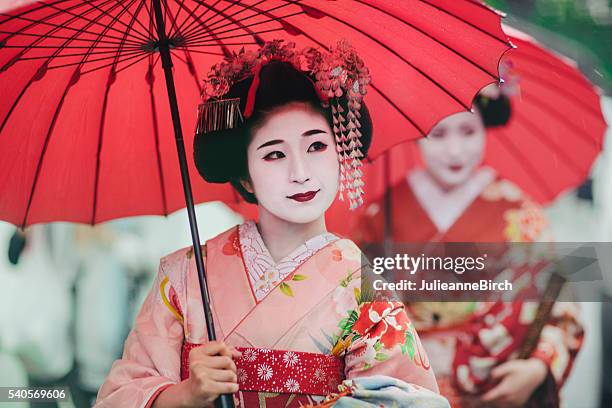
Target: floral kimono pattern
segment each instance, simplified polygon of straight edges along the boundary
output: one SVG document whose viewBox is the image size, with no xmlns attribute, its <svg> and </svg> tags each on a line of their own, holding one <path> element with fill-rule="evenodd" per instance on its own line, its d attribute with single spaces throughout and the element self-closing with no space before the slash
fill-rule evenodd
<svg viewBox="0 0 612 408">
<path fill-rule="evenodd" d="M 234 396 L 240 407 L 295 407 L 320 401 L 327 395 L 338 390 L 338 386 L 344 379 L 383 378 L 382 382 L 363 381 L 365 385 L 394 383 L 394 392 L 380 395 L 399 397 L 398 406 L 420 406 L 447 407 L 447 401 L 439 395 L 436 380 L 418 336 L 401 303 L 368 299 L 360 290 L 361 252 L 352 241 L 325 234 L 308 241 L 278 263 L 270 257 L 254 223 L 245 223 L 208 241 L 204 247 L 207 278 L 217 338 L 242 350 L 242 357 L 237 363 L 240 391 Z M 96 407 L 150 407 L 157 396 L 166 388 L 188 377 L 188 350 L 207 341 L 196 268 L 192 249 L 186 247 L 162 259 L 155 285 L 146 300 L 127 339 L 122 358 L 115 362 L 107 379 L 99 391 Z"/>
<path fill-rule="evenodd" d="M 403 243 L 452 242 L 548 242 L 552 240 L 546 219 L 540 207 L 526 196 L 519 188 L 508 180 L 496 178 L 489 168 L 484 168 L 449 198 L 437 190 L 422 170 L 418 170 L 408 176 L 408 180 L 393 187 L 391 206 L 393 215 L 392 236 L 394 242 Z M 463 394 L 483 392 L 490 370 L 496 365 L 513 356 L 529 323 L 533 320 L 538 303 L 530 302 L 498 303 L 490 302 L 421 302 L 407 305 L 407 312 L 420 334 L 425 348 L 432 359 L 432 366 L 435 370 L 442 395 L 448 398 L 453 407 L 462 405 Z M 582 343 L 583 333 L 577 305 L 569 302 L 559 302 L 554 305 L 551 317 L 541 333 L 538 345 L 532 356 L 545 361 L 558 389 L 568 376 L 574 359 Z M 375 202 L 365 209 L 352 228 L 360 245 L 382 241 L 384 218 L 382 202 Z M 461 209 L 449 219 L 448 214 L 456 207 Z"/>
</svg>

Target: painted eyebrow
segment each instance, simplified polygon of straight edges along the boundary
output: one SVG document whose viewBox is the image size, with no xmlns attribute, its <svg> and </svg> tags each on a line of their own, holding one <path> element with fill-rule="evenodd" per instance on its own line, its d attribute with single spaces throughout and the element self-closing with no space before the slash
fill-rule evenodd
<svg viewBox="0 0 612 408">
<path fill-rule="evenodd" d="M 264 143 L 257 148 L 256 150 L 258 150 L 265 147 L 283 143 L 284 141 L 280 139 L 275 139 Z M 313 129 L 305 132 L 301 135 L 305 137 L 323 133 L 327 133 L 326 131 L 319 129 Z"/>
<path fill-rule="evenodd" d="M 283 143 L 285 141 L 278 139 L 274 139 L 276 140 L 271 140 L 262 144 L 255 150 L 258 150 L 268 146 L 279 144 Z"/>
<path fill-rule="evenodd" d="M 313 130 L 309 130 L 303 133 L 302 136 L 310 136 L 323 133 L 327 133 L 326 131 L 319 129 L 311 129 Z"/>
</svg>

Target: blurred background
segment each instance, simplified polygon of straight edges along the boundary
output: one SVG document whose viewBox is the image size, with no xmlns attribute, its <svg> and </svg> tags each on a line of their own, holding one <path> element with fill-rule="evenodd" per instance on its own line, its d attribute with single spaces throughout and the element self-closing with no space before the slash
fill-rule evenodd
<svg viewBox="0 0 612 408">
<path fill-rule="evenodd" d="M 90 406 L 113 361 L 121 355 L 124 340 L 156 272 L 160 257 L 191 244 L 186 213 L 179 212 L 167 217 L 140 217 L 110 222 L 94 227 L 64 223 L 33 226 L 21 232 L 9 224 L 0 222 L 0 280 L 3 286 L 0 301 L 0 386 L 34 386 L 67 385 L 71 393 L 71 400 L 54 404 L 34 404 L 30 406 L 86 407 Z M 612 0 L 488 0 L 489 4 L 507 13 L 506 22 L 530 34 L 548 47 L 577 61 L 583 73 L 602 89 L 601 103 L 608 123 L 612 123 L 612 98 L 604 95 L 612 95 Z M 601 287 L 601 302 L 583 303 L 586 339 L 571 375 L 563 390 L 563 402 L 566 407 L 611 407 L 612 401 L 612 285 Z M 591 176 L 578 190 L 566 192 L 547 208 L 556 241 L 612 241 L 612 176 L 611 137 L 608 131 L 604 150 L 592 170 Z M 197 207 L 201 239 L 205 240 L 241 222 L 242 218 L 221 203 L 208 203 Z M 0 9 L 28 2 L 33 0 L 0 0 Z M 12 408 L 29 404 L 6 404 Z"/>
</svg>

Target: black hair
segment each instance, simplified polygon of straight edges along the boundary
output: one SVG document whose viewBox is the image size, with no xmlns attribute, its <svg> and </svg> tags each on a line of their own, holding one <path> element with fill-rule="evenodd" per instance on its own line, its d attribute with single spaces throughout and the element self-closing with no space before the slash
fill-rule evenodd
<svg viewBox="0 0 612 408">
<path fill-rule="evenodd" d="M 287 62 L 273 61 L 263 66 L 259 74 L 259 84 L 256 92 L 253 115 L 236 128 L 195 135 L 194 142 L 194 161 L 200 175 L 207 181 L 213 183 L 230 183 L 248 203 L 257 203 L 256 197 L 242 186 L 241 181 L 249 180 L 247 157 L 247 150 L 254 129 L 261 125 L 268 115 L 277 108 L 295 102 L 307 104 L 326 118 L 331 128 L 333 128 L 331 108 L 323 108 L 313 80 Z M 362 152 L 365 157 L 370 146 L 373 131 L 371 119 L 365 103 L 362 103 L 360 113 Z M 223 98 L 240 98 L 240 110 L 244 113 L 248 92 L 254 77 L 250 77 L 231 86 L 228 92 Z M 348 112 L 348 101 L 343 97 L 336 101 Z"/>
<path fill-rule="evenodd" d="M 509 121 L 511 117 L 511 103 L 509 98 L 502 94 L 495 99 L 479 94 L 474 101 L 474 105 L 478 110 L 482 118 L 485 128 L 492 128 L 506 125 Z"/>
</svg>

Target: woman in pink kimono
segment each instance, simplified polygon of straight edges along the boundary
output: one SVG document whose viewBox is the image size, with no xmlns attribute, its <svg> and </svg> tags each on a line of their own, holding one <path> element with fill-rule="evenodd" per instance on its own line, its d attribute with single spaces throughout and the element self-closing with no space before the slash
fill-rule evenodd
<svg viewBox="0 0 612 408">
<path fill-rule="evenodd" d="M 495 87 L 488 87 L 475 101 L 475 111 L 454 114 L 440 121 L 432 130 L 427 139 L 420 141 L 419 148 L 425 166 L 410 172 L 404 180 L 391 188 L 391 240 L 396 243 L 463 242 L 550 242 L 552 238 L 542 209 L 513 183 L 496 175 L 492 168 L 481 165 L 486 142 L 486 128 L 504 125 L 511 114 L 509 100 Z M 452 407 L 468 407 L 474 404 L 496 407 L 524 407 L 529 399 L 539 398 L 538 406 L 544 406 L 541 399 L 558 400 L 558 392 L 569 373 L 576 355 L 582 343 L 583 332 L 576 303 L 557 302 L 530 358 L 515 359 L 528 326 L 534 318 L 537 307 L 535 302 L 414 302 L 408 305 L 407 313 L 421 335 L 425 348 L 431 356 L 442 394 L 450 400 Z M 360 244 L 382 242 L 384 238 L 384 202 L 371 203 L 353 225 L 354 237 Z"/>
<path fill-rule="evenodd" d="M 123 357 L 115 363 L 99 392 L 96 407 L 208 407 L 222 393 L 232 393 L 239 407 L 293 407 L 316 403 L 326 398 L 339 406 L 411 406 L 448 407 L 447 401 L 439 395 L 435 378 L 416 332 L 401 303 L 367 298 L 360 290 L 360 273 L 364 259 L 358 247 L 350 240 L 339 238 L 326 230 L 324 214 L 340 190 L 356 207 L 362 193 L 359 166 L 371 139 L 372 125 L 362 99 L 370 75 L 360 59 L 345 42 L 326 54 L 313 49 L 297 52 L 293 44 L 267 43 L 257 52 L 243 52 L 214 67 L 205 84 L 204 98 L 210 109 L 222 109 L 222 127 L 219 118 L 202 115 L 193 151 L 198 172 L 209 182 L 230 182 L 246 200 L 259 206 L 259 223 L 248 221 L 206 242 L 203 249 L 217 337 L 220 341 L 208 342 L 192 248 L 181 249 L 161 259 L 158 277 L 138 316 L 126 342 Z M 239 107 L 238 121 L 227 127 Z"/>
</svg>

